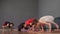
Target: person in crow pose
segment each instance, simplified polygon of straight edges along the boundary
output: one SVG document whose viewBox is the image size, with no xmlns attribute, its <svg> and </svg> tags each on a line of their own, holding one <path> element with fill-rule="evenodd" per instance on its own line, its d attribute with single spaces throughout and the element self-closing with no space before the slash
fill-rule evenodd
<svg viewBox="0 0 60 34">
<path fill-rule="evenodd" d="M 26 20 L 24 25 L 24 29 L 26 27 L 28 27 L 28 29 L 34 31 L 35 30 L 35 26 L 38 22 L 39 21 L 35 18 L 31 18 L 27 20 Z"/>
<path fill-rule="evenodd" d="M 49 15 L 41 17 L 38 21 L 40 22 L 37 23 L 37 27 L 40 27 L 38 26 L 42 25 L 42 31 L 44 31 L 43 27 L 44 25 L 48 25 L 49 29 L 49 32 L 51 32 L 51 24 L 54 24 L 55 25 L 57 29 L 59 29 L 59 25 L 54 22 L 54 17 Z"/>
</svg>

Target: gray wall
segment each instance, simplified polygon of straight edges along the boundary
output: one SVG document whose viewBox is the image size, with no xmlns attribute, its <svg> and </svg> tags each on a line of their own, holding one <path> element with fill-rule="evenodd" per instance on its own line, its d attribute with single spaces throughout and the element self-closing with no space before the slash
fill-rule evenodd
<svg viewBox="0 0 60 34">
<path fill-rule="evenodd" d="M 15 24 L 14 28 L 18 28 L 17 27 L 21 22 L 23 22 L 29 18 L 34 18 L 32 17 L 37 18 L 38 18 L 37 5 L 37 0 L 0 0 L 0 8 L 1 6 L 0 11 L 0 24 L 1 24 L 5 21 L 9 21 L 14 23 Z"/>
<path fill-rule="evenodd" d="M 38 15 L 39 13 L 39 18 L 42 16 L 47 15 L 51 15 L 55 17 L 60 17 L 60 0 L 38 0 L 38 13 L 39 11 Z M 56 23 L 60 25 L 59 21 L 58 23 L 57 21 Z M 51 27 L 56 28 L 54 26 Z"/>
<path fill-rule="evenodd" d="M 60 17 L 60 0 L 38 0 L 38 5 L 39 17 L 43 16 L 44 15 L 53 15 L 55 17 Z"/>
<path fill-rule="evenodd" d="M 30 18 L 34 17 L 38 19 L 42 16 L 45 15 L 53 15 L 55 17 L 60 17 L 60 0 L 0 0 L 0 24 L 1 24 L 5 21 L 9 21 L 14 23 L 16 25 L 14 26 L 15 28 L 22 22 L 23 22 L 29 18 Z"/>
</svg>

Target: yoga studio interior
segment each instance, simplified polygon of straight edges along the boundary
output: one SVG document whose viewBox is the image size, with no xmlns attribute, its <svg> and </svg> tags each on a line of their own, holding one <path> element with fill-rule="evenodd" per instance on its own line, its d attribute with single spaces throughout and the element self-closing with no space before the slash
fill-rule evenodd
<svg viewBox="0 0 60 34">
<path fill-rule="evenodd" d="M 0 34 L 60 34 L 60 0 L 0 0 Z"/>
</svg>

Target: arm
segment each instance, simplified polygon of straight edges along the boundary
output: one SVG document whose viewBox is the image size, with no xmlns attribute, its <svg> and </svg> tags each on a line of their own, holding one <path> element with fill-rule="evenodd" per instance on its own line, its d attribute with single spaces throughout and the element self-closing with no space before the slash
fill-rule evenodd
<svg viewBox="0 0 60 34">
<path fill-rule="evenodd" d="M 59 25 L 57 23 L 53 22 L 53 23 L 57 28 L 58 29 L 59 29 Z"/>
</svg>

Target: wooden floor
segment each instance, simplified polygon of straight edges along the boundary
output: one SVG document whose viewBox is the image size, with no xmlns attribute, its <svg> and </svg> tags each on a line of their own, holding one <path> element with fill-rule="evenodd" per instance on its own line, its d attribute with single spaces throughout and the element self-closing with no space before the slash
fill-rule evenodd
<svg viewBox="0 0 60 34">
<path fill-rule="evenodd" d="M 60 31 L 48 32 L 36 32 L 32 33 L 24 32 L 12 31 L 7 30 L 5 31 L 0 30 L 0 34 L 60 34 Z"/>
</svg>

